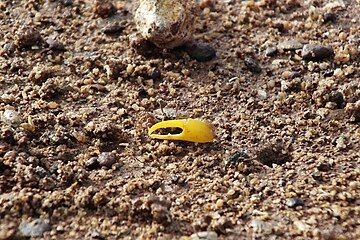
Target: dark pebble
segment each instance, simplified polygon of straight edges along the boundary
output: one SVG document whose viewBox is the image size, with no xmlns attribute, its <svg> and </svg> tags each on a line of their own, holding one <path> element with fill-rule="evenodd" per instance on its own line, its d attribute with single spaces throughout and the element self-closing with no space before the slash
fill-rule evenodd
<svg viewBox="0 0 360 240">
<path fill-rule="evenodd" d="M 332 102 L 336 103 L 337 107 L 338 109 L 339 107 L 339 109 L 344 107 L 344 97 L 342 93 L 338 91 L 336 91 L 331 93 L 328 100 L 331 102 Z"/>
<path fill-rule="evenodd" d="M 115 14 L 117 10 L 111 1 L 105 0 L 96 0 L 94 4 L 94 12 L 98 15 L 103 18 L 106 18 L 111 16 Z"/>
<path fill-rule="evenodd" d="M 51 227 L 48 220 L 38 219 L 35 220 L 31 222 L 22 222 L 19 226 L 19 230 L 22 236 L 27 237 L 40 237 L 42 236 L 44 232 L 49 231 Z"/>
<path fill-rule="evenodd" d="M 334 53 L 333 49 L 330 47 L 325 46 L 321 45 L 313 44 L 305 44 L 302 50 L 302 56 L 303 60 L 313 61 L 317 61 L 333 57 Z"/>
<path fill-rule="evenodd" d="M 73 0 L 63 0 L 61 1 L 64 6 L 69 6 L 73 5 Z"/>
<path fill-rule="evenodd" d="M 125 27 L 118 24 L 113 24 L 115 25 L 110 25 L 106 26 L 103 30 L 104 34 L 111 35 L 118 35 L 122 33 L 122 32 L 125 28 Z"/>
<path fill-rule="evenodd" d="M 237 166 L 240 162 L 250 157 L 248 155 L 245 151 L 236 151 L 233 155 L 229 156 L 231 157 L 225 161 L 225 166 L 228 167 L 233 167 Z"/>
<path fill-rule="evenodd" d="M 328 163 L 320 163 L 317 167 L 318 170 L 322 172 L 326 172 L 330 170 L 331 170 L 331 165 Z"/>
<path fill-rule="evenodd" d="M 110 152 L 104 152 L 99 155 L 97 160 L 100 165 L 100 166 L 104 166 L 108 168 L 112 168 L 111 167 L 116 161 L 116 157 L 114 153 Z"/>
<path fill-rule="evenodd" d="M 17 38 L 17 45 L 21 48 L 30 48 L 33 46 L 39 45 L 42 41 L 42 36 L 41 38 L 40 32 L 35 29 L 31 28 L 26 28 L 28 29 L 24 29 L 18 33 Z"/>
<path fill-rule="evenodd" d="M 272 167 L 273 164 L 281 165 L 292 160 L 292 157 L 282 144 L 276 144 L 274 145 L 266 146 L 259 150 L 256 155 L 256 159 L 263 164 L 267 166 Z"/>
<path fill-rule="evenodd" d="M 265 55 L 269 57 L 275 56 L 277 53 L 277 48 L 273 47 L 270 47 L 265 50 Z"/>
<path fill-rule="evenodd" d="M 298 206 L 304 206 L 304 202 L 301 199 L 297 198 L 291 198 L 287 200 L 286 205 L 289 207 L 294 208 Z"/>
<path fill-rule="evenodd" d="M 335 22 L 337 18 L 336 14 L 329 12 L 327 14 L 326 12 L 323 16 L 323 19 L 325 23 L 331 22 Z"/>
<path fill-rule="evenodd" d="M 252 57 L 248 56 L 244 58 L 244 62 L 246 67 L 253 73 L 259 73 L 263 70 L 262 69 L 259 65 L 257 61 Z"/>
<path fill-rule="evenodd" d="M 334 72 L 334 70 L 332 69 L 327 69 L 323 74 L 324 77 L 329 77 L 333 76 Z"/>
<path fill-rule="evenodd" d="M 98 161 L 97 157 L 92 157 L 86 161 L 85 164 L 85 168 L 88 170 L 93 170 L 100 167 L 100 165 Z"/>
<path fill-rule="evenodd" d="M 154 68 L 151 74 L 151 79 L 156 80 L 160 79 L 161 77 L 161 72 L 158 68 Z"/>
<path fill-rule="evenodd" d="M 200 62 L 204 62 L 209 61 L 216 57 L 216 52 L 214 48 L 208 44 L 204 43 L 189 43 L 185 45 L 185 50 L 189 55 L 191 58 L 196 60 Z"/>
</svg>

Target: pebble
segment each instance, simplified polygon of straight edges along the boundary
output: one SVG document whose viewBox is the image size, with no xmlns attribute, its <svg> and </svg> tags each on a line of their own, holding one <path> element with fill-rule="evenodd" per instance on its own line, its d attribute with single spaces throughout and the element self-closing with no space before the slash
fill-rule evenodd
<svg viewBox="0 0 360 240">
<path fill-rule="evenodd" d="M 263 70 L 262 69 L 259 65 L 257 61 L 258 60 L 256 60 L 252 57 L 250 56 L 248 56 L 244 58 L 244 62 L 246 67 L 253 73 L 259 73 Z"/>
<path fill-rule="evenodd" d="M 4 51 L 0 52 L 0 57 L 3 54 L 11 55 L 15 51 L 15 47 L 14 43 L 10 42 L 12 43 L 7 43 L 3 46 L 3 50 Z"/>
<path fill-rule="evenodd" d="M 330 47 L 325 46 L 316 44 L 305 44 L 302 50 L 302 56 L 303 60 L 314 61 L 319 61 L 325 59 L 330 58 L 334 56 L 334 50 Z"/>
<path fill-rule="evenodd" d="M 27 28 L 20 30 L 17 36 L 16 44 L 21 48 L 30 48 L 39 44 L 42 42 L 42 38 L 40 34 L 40 32 L 33 28 Z"/>
<path fill-rule="evenodd" d="M 99 167 L 100 166 L 98 161 L 97 157 L 92 157 L 88 159 L 85 163 L 85 168 L 88 170 L 93 170 Z"/>
<path fill-rule="evenodd" d="M 216 52 L 214 48 L 208 44 L 204 43 L 189 43 L 185 45 L 185 50 L 189 55 L 191 58 L 196 60 L 200 62 L 204 62 L 209 61 L 216 57 Z"/>
<path fill-rule="evenodd" d="M 291 198 L 287 200 L 286 205 L 289 207 L 294 208 L 298 206 L 304 206 L 304 202 L 301 199 L 297 198 Z"/>
<path fill-rule="evenodd" d="M 344 107 L 344 97 L 342 93 L 338 91 L 335 91 L 331 93 L 329 97 L 329 101 L 332 102 L 336 103 L 338 109 L 340 109 Z"/>
<path fill-rule="evenodd" d="M 287 162 L 291 161 L 292 157 L 291 156 L 282 144 L 276 144 L 274 145 L 264 146 L 264 147 L 260 149 L 257 153 L 256 159 L 263 164 L 272 168 L 273 164 L 281 165 Z"/>
<path fill-rule="evenodd" d="M 9 110 L 5 110 L 2 115 L 2 118 L 1 118 L 4 123 L 11 125 L 16 125 L 20 124 L 20 117 L 18 113 L 19 112 L 13 111 L 15 110 L 11 110 L 7 109 Z"/>
<path fill-rule="evenodd" d="M 225 160 L 225 166 L 228 167 L 235 167 L 241 162 L 245 159 L 249 157 L 246 151 L 237 151 L 233 154 L 232 154 L 230 158 Z"/>
<path fill-rule="evenodd" d="M 23 221 L 19 226 L 19 230 L 23 237 L 40 237 L 42 236 L 44 232 L 49 231 L 51 227 L 49 221 L 49 220 L 40 219 L 36 219 L 35 221 L 29 222 Z"/>
<path fill-rule="evenodd" d="M 100 0 L 96 0 L 93 7 L 95 13 L 101 17 L 102 18 L 106 18 L 111 16 L 116 13 L 117 10 L 111 1 L 105 0 L 104 1 Z"/>
<path fill-rule="evenodd" d="M 267 99 L 268 96 L 266 91 L 262 90 L 258 90 L 258 93 L 257 93 L 260 100 L 264 100 Z"/>
<path fill-rule="evenodd" d="M 117 24 L 112 24 L 114 25 L 109 25 L 104 28 L 103 30 L 104 34 L 109 35 L 116 35 L 121 34 L 121 33 L 125 28 L 124 26 Z"/>
<path fill-rule="evenodd" d="M 217 240 L 218 238 L 218 236 L 216 232 L 210 231 L 205 231 L 201 232 L 198 232 L 191 235 L 190 238 L 192 240 Z"/>
<path fill-rule="evenodd" d="M 331 22 L 335 22 L 337 17 L 336 14 L 335 14 L 331 12 L 328 12 L 323 15 L 323 19 L 325 23 Z"/>
<path fill-rule="evenodd" d="M 278 48 L 281 49 L 289 51 L 292 51 L 300 49 L 303 47 L 303 44 L 300 42 L 296 40 L 289 40 L 282 42 L 278 44 Z"/>
<path fill-rule="evenodd" d="M 324 77 L 330 77 L 334 75 L 334 70 L 332 69 L 327 69 L 323 74 Z"/>
<path fill-rule="evenodd" d="M 277 48 L 275 47 L 270 47 L 265 50 L 265 55 L 269 57 L 275 56 L 277 53 Z"/>
<path fill-rule="evenodd" d="M 59 42 L 60 41 L 53 39 L 55 38 L 48 38 L 46 41 L 46 42 L 49 46 L 49 49 L 55 51 L 66 51 L 66 49 L 63 43 Z"/>
<path fill-rule="evenodd" d="M 73 0 L 63 0 L 61 1 L 64 6 L 69 6 L 73 5 Z"/>
<path fill-rule="evenodd" d="M 110 167 L 116 162 L 116 158 L 114 153 L 112 152 L 104 152 L 99 155 L 97 160 L 100 165 L 100 166 L 104 166 L 108 168 L 112 168 Z"/>
<path fill-rule="evenodd" d="M 176 0 L 156 1 L 152 0 L 140 0 L 139 4 L 134 16 L 134 20 L 139 33 L 144 39 L 148 40 L 160 48 L 172 49 L 183 45 L 187 42 L 192 39 L 194 27 L 195 9 L 195 1 L 191 0 L 184 0 L 180 1 Z"/>
</svg>

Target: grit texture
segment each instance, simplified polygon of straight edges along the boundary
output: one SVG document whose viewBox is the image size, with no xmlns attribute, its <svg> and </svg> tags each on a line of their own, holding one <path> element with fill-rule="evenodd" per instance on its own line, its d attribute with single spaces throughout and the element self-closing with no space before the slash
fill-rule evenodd
<svg viewBox="0 0 360 240">
<path fill-rule="evenodd" d="M 360 0 L 307 1 L 280 0 L 241 1 L 237 0 L 198 0 L 198 19 L 193 21 L 194 34 L 192 42 L 175 49 L 161 49 L 144 40 L 132 43 L 130 36 L 139 32 L 134 21 L 137 3 L 131 1 L 53 0 L 1 0 L 0 8 L 0 239 L 209 239 L 360 239 Z M 187 142 L 150 139 L 147 133 L 148 128 L 162 119 L 199 118 L 213 123 L 217 139 L 205 144 Z"/>
</svg>

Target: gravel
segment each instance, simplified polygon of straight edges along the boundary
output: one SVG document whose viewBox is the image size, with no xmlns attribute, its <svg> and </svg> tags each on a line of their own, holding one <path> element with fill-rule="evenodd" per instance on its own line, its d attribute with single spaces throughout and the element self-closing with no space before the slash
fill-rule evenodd
<svg viewBox="0 0 360 240">
<path fill-rule="evenodd" d="M 106 1 L 73 1 L 71 6 L 65 6 L 63 1 L 19 1 L 0 2 L 0 116 L 0 239 L 32 238 L 20 235 L 19 227 L 30 226 L 33 220 L 44 219 L 45 230 L 37 239 L 80 239 L 89 238 L 120 239 L 190 239 L 193 234 L 205 231 L 207 236 L 222 239 L 358 239 L 360 158 L 359 27 L 359 7 L 356 1 L 226 1 L 200 0 L 199 19 L 193 22 L 193 44 L 207 43 L 197 56 L 185 48 L 163 49 L 143 40 L 129 41 L 138 32 L 133 18 L 136 7 L 135 1 L 107 1 L 112 7 L 105 9 Z M 217 138 L 212 142 L 204 144 L 149 139 L 147 129 L 162 119 L 199 118 L 213 123 Z M 333 50 L 334 55 L 320 60 L 303 60 L 302 49 L 305 44 L 317 44 Z M 262 69 L 258 74 L 245 67 L 244 57 L 252 57 Z M 119 24 L 123 29 L 115 34 L 104 34 L 104 28 Z M 20 120 L 2 119 L 6 110 L 16 111 Z M 305 206 L 288 207 L 288 200 L 298 198 Z M 326 13 L 336 13 L 336 21 L 323 22 Z M 277 53 L 270 57 L 264 54 L 267 48 L 276 46 Z M 67 51 L 57 51 L 56 42 L 63 44 Z M 45 220 L 51 223 L 50 230 Z"/>
</svg>

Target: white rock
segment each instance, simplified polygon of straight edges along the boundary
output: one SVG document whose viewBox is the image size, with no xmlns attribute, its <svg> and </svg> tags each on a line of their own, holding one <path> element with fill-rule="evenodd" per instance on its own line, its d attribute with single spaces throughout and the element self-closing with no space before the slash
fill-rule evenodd
<svg viewBox="0 0 360 240">
<path fill-rule="evenodd" d="M 268 96 L 266 91 L 262 90 L 258 90 L 258 96 L 260 100 L 265 100 L 267 97 Z"/>
<path fill-rule="evenodd" d="M 170 49 L 182 45 L 190 40 L 192 37 L 194 27 L 195 11 L 195 0 L 184 0 L 180 1 L 176 0 L 140 0 L 140 4 L 135 13 L 134 19 L 139 32 L 145 39 L 150 41 L 160 48 L 166 48 Z"/>
<path fill-rule="evenodd" d="M 3 113 L 1 118 L 4 123 L 11 125 L 18 125 L 20 122 L 20 118 L 19 113 L 13 110 L 5 110 Z"/>
</svg>

